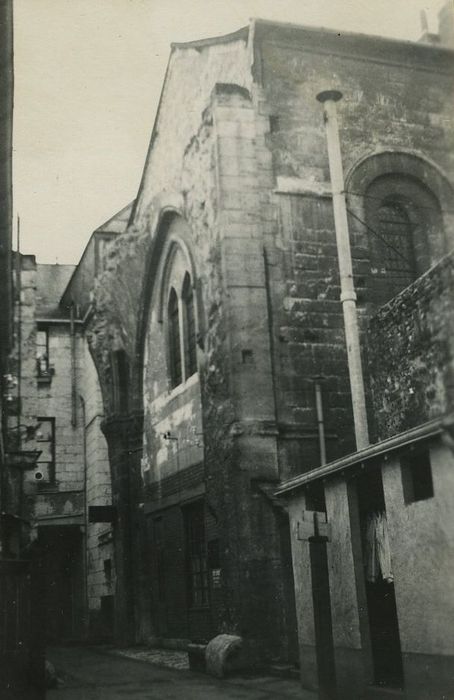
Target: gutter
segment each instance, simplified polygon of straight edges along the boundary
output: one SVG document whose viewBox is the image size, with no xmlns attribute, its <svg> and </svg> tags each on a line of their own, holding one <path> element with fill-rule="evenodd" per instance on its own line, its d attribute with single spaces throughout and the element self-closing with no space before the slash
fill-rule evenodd
<svg viewBox="0 0 454 700">
<path fill-rule="evenodd" d="M 262 30 L 268 30 L 268 37 L 271 30 L 276 30 L 276 33 L 291 33 L 298 36 L 301 41 L 301 34 L 316 39 L 321 47 L 328 40 L 332 40 L 339 44 L 339 50 L 345 40 L 360 43 L 365 47 L 369 47 L 374 44 L 380 44 L 380 51 L 385 52 L 387 47 L 390 51 L 395 48 L 410 52 L 419 51 L 423 54 L 437 53 L 441 56 L 448 56 L 453 53 L 453 49 L 449 46 L 441 44 L 434 45 L 420 42 L 419 40 L 404 39 L 380 35 L 349 31 L 321 26 L 316 26 L 287 22 L 283 22 L 256 17 L 252 19 L 255 26 L 255 32 L 258 36 Z"/>
<path fill-rule="evenodd" d="M 88 481 L 88 468 L 87 445 L 87 428 L 90 423 L 86 425 L 86 404 L 83 396 L 79 393 L 79 399 L 81 404 L 83 431 L 83 449 L 84 471 L 83 500 L 83 514 L 84 522 L 83 545 L 84 592 L 85 621 L 84 628 L 85 637 L 89 638 L 89 603 L 88 580 L 89 563 L 88 556 L 89 523 L 88 514 L 88 495 L 87 491 Z"/>
<path fill-rule="evenodd" d="M 276 495 L 281 496 L 285 494 L 289 494 L 297 489 L 320 479 L 325 479 L 357 465 L 374 459 L 386 453 L 407 447 L 417 442 L 428 439 L 441 434 L 447 429 L 454 426 L 454 413 L 450 413 L 399 434 L 339 459 L 326 465 L 319 467 L 298 476 L 283 483 L 280 488 L 275 491 Z"/>
<path fill-rule="evenodd" d="M 73 302 L 70 308 L 70 342 L 71 364 L 71 424 L 74 429 L 77 424 L 77 408 L 76 404 L 77 398 L 77 381 L 76 358 L 76 343 L 75 320 L 75 310 Z"/>
<path fill-rule="evenodd" d="M 54 317 L 50 318 L 42 317 L 36 317 L 36 324 L 47 324 L 45 325 L 54 324 L 59 325 L 63 324 L 68 325 L 74 324 L 76 326 L 83 327 L 87 322 L 92 312 L 92 303 L 90 303 L 87 308 L 87 311 L 82 319 L 74 318 Z"/>
</svg>

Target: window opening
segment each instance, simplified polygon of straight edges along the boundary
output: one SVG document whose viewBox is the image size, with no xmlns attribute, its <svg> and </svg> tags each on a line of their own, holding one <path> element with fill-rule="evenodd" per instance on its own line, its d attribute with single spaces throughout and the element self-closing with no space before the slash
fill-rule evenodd
<svg viewBox="0 0 454 700">
<path fill-rule="evenodd" d="M 403 684 L 403 669 L 396 601 L 392 570 L 392 564 L 387 537 L 387 527 L 386 510 L 380 465 L 376 464 L 357 477 L 357 491 L 362 541 L 367 608 L 375 683 L 380 686 L 401 688 Z"/>
<path fill-rule="evenodd" d="M 319 512 L 326 513 L 325 489 L 323 481 L 316 481 L 309 484 L 306 490 L 306 509 L 310 511 L 314 511 Z"/>
<path fill-rule="evenodd" d="M 186 378 L 192 376 L 197 370 L 196 332 L 195 316 L 194 297 L 193 291 L 190 278 L 188 274 L 186 274 L 183 285 L 183 299 L 185 318 L 185 366 Z"/>
<path fill-rule="evenodd" d="M 209 594 L 207 550 L 205 536 L 204 507 L 202 503 L 198 503 L 187 507 L 186 513 L 187 550 L 188 560 L 188 586 L 189 602 L 191 607 L 198 607 L 207 606 L 209 602 Z"/>
<path fill-rule="evenodd" d="M 434 496 L 431 464 L 429 450 L 411 451 L 401 458 L 401 469 L 403 490 L 405 503 L 409 504 L 417 501 L 426 500 Z"/>
<path fill-rule="evenodd" d="M 242 363 L 245 364 L 254 364 L 254 355 L 253 350 L 249 349 L 244 349 L 241 351 L 242 359 Z"/>
<path fill-rule="evenodd" d="M 38 483 L 47 484 L 52 484 L 55 480 L 55 418 L 39 418 L 37 423 L 36 438 L 38 444 L 38 448 L 41 452 L 37 462 L 37 466 L 35 472 L 35 479 Z"/>
<path fill-rule="evenodd" d="M 394 200 L 388 200 L 383 202 L 378 211 L 378 231 L 384 242 L 382 248 L 383 262 L 387 270 L 393 273 L 400 274 L 414 279 L 416 274 L 412 236 L 412 225 L 404 208 L 400 203 Z"/>
<path fill-rule="evenodd" d="M 46 378 L 51 376 L 51 372 L 49 362 L 49 333 L 47 328 L 45 329 L 38 329 L 36 339 L 36 357 L 37 373 L 39 378 Z"/>
<path fill-rule="evenodd" d="M 165 601 L 165 552 L 163 534 L 163 528 L 162 517 L 158 517 L 153 522 L 153 533 L 154 545 L 156 560 L 157 591 L 158 601 Z"/>
<path fill-rule="evenodd" d="M 270 115 L 269 117 L 270 133 L 274 133 L 279 131 L 280 129 L 280 119 L 278 115 Z"/>
<path fill-rule="evenodd" d="M 129 364 L 127 355 L 124 350 L 118 350 L 113 353 L 113 367 L 114 401 L 115 411 L 121 413 L 127 412 L 129 400 L 128 398 L 129 386 Z"/>
<path fill-rule="evenodd" d="M 112 583 L 112 563 L 111 559 L 105 559 L 103 562 L 104 573 L 105 577 L 106 583 L 109 587 Z"/>
<path fill-rule="evenodd" d="M 172 388 L 178 386 L 182 381 L 182 366 L 181 359 L 180 336 L 178 297 L 173 287 L 170 292 L 168 307 L 168 326 L 169 348 L 170 374 L 171 384 Z"/>
</svg>

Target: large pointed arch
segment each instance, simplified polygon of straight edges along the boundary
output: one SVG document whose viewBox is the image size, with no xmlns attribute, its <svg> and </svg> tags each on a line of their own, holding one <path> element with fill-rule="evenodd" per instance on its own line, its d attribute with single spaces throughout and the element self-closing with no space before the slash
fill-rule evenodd
<svg viewBox="0 0 454 700">
<path fill-rule="evenodd" d="M 141 304 L 137 337 L 136 362 L 138 367 L 136 388 L 138 397 L 142 397 L 143 387 L 143 370 L 145 355 L 145 345 L 151 312 L 155 313 L 158 321 L 164 324 L 166 319 L 169 288 L 169 276 L 175 256 L 180 255 L 184 257 L 187 271 L 190 277 L 195 300 L 194 311 L 194 318 L 197 334 L 200 334 L 203 323 L 203 313 L 201 301 L 200 288 L 196 271 L 195 259 L 192 248 L 192 234 L 190 226 L 179 210 L 172 208 L 164 208 L 157 220 L 156 228 L 149 244 L 142 287 Z M 183 286 L 182 278 L 179 294 L 181 294 Z"/>
</svg>

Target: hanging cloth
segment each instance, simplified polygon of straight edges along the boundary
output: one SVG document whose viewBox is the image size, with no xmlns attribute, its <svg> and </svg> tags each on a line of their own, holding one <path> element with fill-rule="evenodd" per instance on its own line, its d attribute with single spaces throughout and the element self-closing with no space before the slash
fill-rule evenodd
<svg viewBox="0 0 454 700">
<path fill-rule="evenodd" d="M 376 534 L 376 548 L 380 571 L 383 579 L 384 580 L 389 583 L 393 582 L 393 577 L 391 561 L 391 554 L 389 542 L 389 536 L 386 513 L 382 512 L 377 515 Z"/>
<path fill-rule="evenodd" d="M 366 571 L 366 579 L 370 582 L 375 582 L 378 576 L 379 567 L 378 562 L 376 546 L 376 539 L 375 535 L 376 527 L 376 514 L 374 513 L 368 517 L 366 528 Z"/>
<path fill-rule="evenodd" d="M 366 526 L 366 531 L 365 535 L 366 541 L 365 553 L 366 579 L 370 582 L 374 582 L 378 580 L 380 576 L 388 583 L 392 582 L 393 578 L 387 521 L 386 514 L 383 512 L 369 514 Z"/>
</svg>

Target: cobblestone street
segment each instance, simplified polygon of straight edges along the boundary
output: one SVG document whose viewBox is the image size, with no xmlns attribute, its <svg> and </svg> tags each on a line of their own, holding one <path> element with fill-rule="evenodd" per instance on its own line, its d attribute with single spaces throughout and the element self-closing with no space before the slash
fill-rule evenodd
<svg viewBox="0 0 454 700">
<path fill-rule="evenodd" d="M 218 680 L 202 674 L 188 671 L 184 653 L 152 650 L 135 651 L 129 650 L 111 652 L 92 648 L 67 647 L 49 650 L 48 657 L 56 669 L 60 687 L 47 691 L 46 700 L 119 700 L 125 698 L 135 698 L 139 700 L 270 700 L 278 699 L 299 700 L 316 700 L 316 694 L 301 689 L 299 681 L 266 676 L 231 678 L 227 680 Z"/>
<path fill-rule="evenodd" d="M 189 671 L 188 653 L 184 651 L 166 649 L 138 648 L 131 648 L 110 650 L 112 654 L 127 658 L 145 662 L 153 664 L 157 666 L 179 670 Z"/>
</svg>

